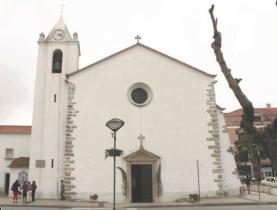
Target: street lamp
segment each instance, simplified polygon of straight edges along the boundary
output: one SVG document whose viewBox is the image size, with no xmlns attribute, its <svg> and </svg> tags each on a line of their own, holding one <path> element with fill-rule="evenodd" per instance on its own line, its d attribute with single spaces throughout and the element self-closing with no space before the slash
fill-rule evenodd
<svg viewBox="0 0 277 210">
<path fill-rule="evenodd" d="M 254 153 L 253 152 L 253 157 L 255 156 L 255 158 L 253 158 L 255 161 L 253 161 L 255 165 L 253 167 L 254 172 L 258 180 L 258 187 L 259 201 L 261 201 L 260 194 L 260 175 L 261 171 L 260 158 L 260 150 L 259 152 L 258 145 L 254 143 L 252 144 Z"/>
<path fill-rule="evenodd" d="M 116 167 L 116 156 L 118 156 L 123 152 L 121 151 L 117 152 L 116 147 L 116 132 L 124 125 L 124 121 L 121 120 L 117 118 L 114 118 L 110 120 L 106 123 L 106 125 L 109 129 L 113 131 L 114 142 L 114 146 L 113 151 L 111 157 L 112 155 L 114 159 L 113 176 L 113 210 L 115 210 L 115 197 L 116 185 L 115 187 L 116 173 L 115 171 Z"/>
</svg>

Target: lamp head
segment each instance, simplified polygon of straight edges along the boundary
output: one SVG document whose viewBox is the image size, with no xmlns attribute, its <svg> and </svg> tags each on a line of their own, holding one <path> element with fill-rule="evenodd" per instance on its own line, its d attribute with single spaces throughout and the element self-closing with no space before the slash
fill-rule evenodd
<svg viewBox="0 0 277 210">
<path fill-rule="evenodd" d="M 117 118 L 114 118 L 110 120 L 106 123 L 106 126 L 114 132 L 115 132 L 121 128 L 124 124 L 124 120 L 123 122 L 122 120 Z"/>
</svg>

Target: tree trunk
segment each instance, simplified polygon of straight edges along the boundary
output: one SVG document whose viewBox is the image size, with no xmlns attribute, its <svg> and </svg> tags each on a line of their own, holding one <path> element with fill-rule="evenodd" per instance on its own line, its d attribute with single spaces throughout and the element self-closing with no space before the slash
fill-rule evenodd
<svg viewBox="0 0 277 210">
<path fill-rule="evenodd" d="M 252 157 L 252 161 L 253 165 L 259 164 L 259 160 L 258 156 L 257 151 L 254 145 L 256 145 L 256 136 L 257 132 L 254 126 L 254 109 L 252 104 L 245 95 L 239 86 L 240 79 L 234 79 L 231 73 L 231 69 L 229 69 L 226 63 L 221 49 L 222 39 L 221 34 L 217 28 L 217 19 L 215 19 L 213 14 L 214 6 L 213 4 L 209 10 L 209 12 L 212 20 L 214 32 L 213 36 L 214 40 L 211 46 L 212 46 L 218 63 L 224 76 L 227 81 L 229 86 L 232 90 L 235 96 L 239 102 L 243 110 L 242 118 L 241 123 L 241 127 L 244 131 L 248 138 L 247 142 L 249 151 Z"/>
</svg>

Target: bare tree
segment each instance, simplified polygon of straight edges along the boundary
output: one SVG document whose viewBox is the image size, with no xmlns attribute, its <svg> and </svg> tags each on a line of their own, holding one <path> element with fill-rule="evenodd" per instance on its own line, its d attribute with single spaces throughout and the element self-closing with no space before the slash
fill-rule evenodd
<svg viewBox="0 0 277 210">
<path fill-rule="evenodd" d="M 212 46 L 218 63 L 224 76 L 227 81 L 230 88 L 239 102 L 243 110 L 242 118 L 240 128 L 243 133 L 243 138 L 247 140 L 246 142 L 251 159 L 253 165 L 260 165 L 259 150 L 266 154 L 267 157 L 269 157 L 272 163 L 273 170 L 276 174 L 277 170 L 277 118 L 274 119 L 271 125 L 266 126 L 265 128 L 258 131 L 254 125 L 254 110 L 253 106 L 251 102 L 245 95 L 241 89 L 239 85 L 240 79 L 233 78 L 231 71 L 228 67 L 226 63 L 221 49 L 222 41 L 221 33 L 218 31 L 217 24 L 217 18 L 215 18 L 213 14 L 214 8 L 213 4 L 209 10 L 213 26 L 214 32 L 213 36 L 214 40 L 211 46 Z"/>
<path fill-rule="evenodd" d="M 214 32 L 213 36 L 214 40 L 211 46 L 212 46 L 218 63 L 224 76 L 227 81 L 229 86 L 232 90 L 235 96 L 239 102 L 243 110 L 241 125 L 244 131 L 247 136 L 248 142 L 247 141 L 249 151 L 252 158 L 252 164 L 259 164 L 257 152 L 255 148 L 252 146 L 256 144 L 256 137 L 257 131 L 254 125 L 254 110 L 253 106 L 251 102 L 245 95 L 241 89 L 239 85 L 240 79 L 236 79 L 232 77 L 231 71 L 228 67 L 226 63 L 221 49 L 222 41 L 221 33 L 217 30 L 217 17 L 216 20 L 213 14 L 214 8 L 213 4 L 209 10 L 209 12 L 212 20 Z"/>
</svg>

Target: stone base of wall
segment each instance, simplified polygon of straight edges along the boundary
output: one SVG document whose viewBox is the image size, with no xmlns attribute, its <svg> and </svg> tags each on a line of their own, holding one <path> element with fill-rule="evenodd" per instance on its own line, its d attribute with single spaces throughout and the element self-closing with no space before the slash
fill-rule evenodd
<svg viewBox="0 0 277 210">
<path fill-rule="evenodd" d="M 157 198 L 159 199 L 152 203 L 171 202 L 176 202 L 179 200 L 184 200 L 184 201 L 189 199 L 189 194 L 195 194 L 193 193 L 199 194 L 197 193 L 199 192 L 196 191 L 192 192 L 164 192 L 162 197 Z M 97 201 L 112 202 L 113 197 L 113 194 L 111 193 L 100 193 L 99 192 Z M 212 198 L 221 197 L 223 196 L 217 194 L 217 191 L 201 191 L 200 194 L 201 198 Z M 89 197 L 91 193 L 82 192 L 76 194 L 76 200 L 83 200 L 90 201 Z M 226 191 L 226 196 L 238 196 L 239 194 L 239 189 L 228 189 L 228 191 Z M 117 193 L 116 196 L 116 201 L 120 203 L 125 202 L 123 203 L 128 203 L 127 199 L 121 194 L 123 193 Z"/>
<path fill-rule="evenodd" d="M 0 187 L 0 195 L 5 195 L 5 188 L 4 187 Z"/>
</svg>

